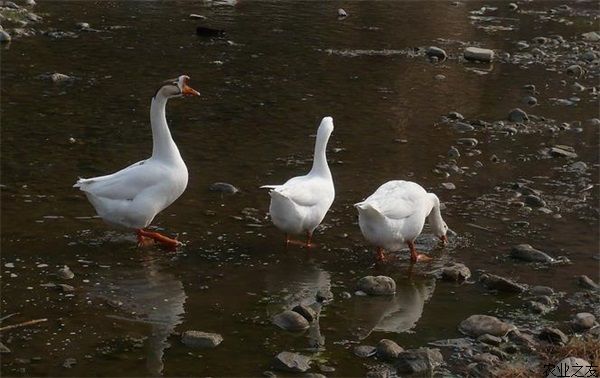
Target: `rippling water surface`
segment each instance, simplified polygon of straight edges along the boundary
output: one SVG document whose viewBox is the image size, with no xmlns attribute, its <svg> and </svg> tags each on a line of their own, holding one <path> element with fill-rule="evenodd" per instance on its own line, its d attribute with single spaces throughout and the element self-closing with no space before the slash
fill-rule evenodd
<svg viewBox="0 0 600 378">
<path fill-rule="evenodd" d="M 76 22 L 86 21 L 101 32 L 80 32 L 77 38 L 52 39 L 42 35 L 15 40 L 2 54 L 2 312 L 22 321 L 46 317 L 48 323 L 3 335 L 3 340 L 14 352 L 2 362 L 2 374 L 52 375 L 107 376 L 261 375 L 277 352 L 295 349 L 337 369 L 335 375 L 364 375 L 371 364 L 352 355 L 351 346 L 390 337 L 405 347 L 420 347 L 431 341 L 458 336 L 457 323 L 473 313 L 509 314 L 524 305 L 518 298 L 492 295 L 476 284 L 455 285 L 436 280 L 430 273 L 451 260 L 531 284 L 549 285 L 568 294 L 576 290 L 574 275 L 585 274 L 598 279 L 598 127 L 586 126 L 584 120 L 598 116 L 597 99 L 585 91 L 576 106 L 556 106 L 550 98 L 569 98 L 574 79 L 565 75 L 561 64 L 496 62 L 491 65 L 470 64 L 457 60 L 465 42 L 515 54 L 517 41 L 558 33 L 569 41 L 592 29 L 589 16 L 572 16 L 573 24 L 541 19 L 537 14 L 559 3 L 546 2 L 522 4 L 522 13 L 510 13 L 503 3 L 466 2 L 456 7 L 447 2 L 375 2 L 241 1 L 235 7 L 190 1 L 107 2 L 40 1 L 35 11 L 46 18 L 42 27 L 73 31 Z M 133 235 L 103 225 L 81 192 L 71 187 L 78 176 L 87 177 L 109 173 L 148 156 L 152 147 L 148 115 L 151 96 L 161 81 L 187 73 L 203 97 L 170 100 L 166 115 L 191 176 L 185 195 L 156 218 L 153 225 L 187 243 L 176 253 L 136 249 Z M 435 257 L 435 262 L 410 268 L 406 250 L 388 265 L 373 265 L 373 250 L 362 240 L 352 205 L 390 179 L 410 179 L 437 193 L 446 207 L 442 214 L 456 235 L 443 250 L 426 229 L 418 246 Z M 268 195 L 257 187 L 282 182 L 309 169 L 317 124 L 326 115 L 334 116 L 335 130 L 327 150 L 338 197 L 315 238 L 320 247 L 312 251 L 283 247 L 283 235 L 267 222 Z M 519 106 L 556 124 L 582 122 L 582 130 L 504 134 L 476 130 L 460 134 L 440 119 L 451 111 L 461 112 L 468 120 L 503 121 L 510 109 Z M 302 336 L 283 333 L 270 323 L 271 316 L 300 302 L 311 305 L 317 292 L 331 290 L 335 300 L 321 309 L 319 323 Z M 341 297 L 343 291 L 353 292 L 358 277 L 383 274 L 395 278 L 399 290 L 394 298 Z M 511 183 L 524 179 L 541 192 L 553 214 L 529 213 L 507 203 L 512 199 Z M 572 265 L 537 267 L 506 258 L 512 245 L 526 242 L 554 256 L 567 255 Z M 180 344 L 177 334 L 188 329 L 222 333 L 225 341 L 214 350 L 192 350 Z M 538 151 L 550 144 L 572 145 L 589 170 L 576 175 L 565 168 L 572 160 L 542 158 Z M 462 146 L 458 165 L 464 172 L 444 177 L 435 167 L 448 161 L 447 150 L 462 137 L 478 138 L 480 154 Z M 73 295 L 39 285 L 62 282 L 53 273 L 66 263 L 75 273 Z M 226 39 L 207 39 L 194 35 L 199 21 L 188 19 L 190 12 L 206 15 L 204 25 L 226 29 Z M 432 65 L 416 48 L 444 46 L 452 59 Z M 219 181 L 231 182 L 242 190 L 233 197 L 208 191 L 209 184 Z M 521 104 L 524 84 L 536 84 L 540 105 L 530 108 Z M 77 78 L 70 84 L 53 84 L 40 76 L 57 71 Z M 472 13 L 487 3 L 500 7 L 489 22 Z M 568 318 L 569 311 L 561 308 L 548 318 Z M 78 360 L 70 370 L 61 366 L 68 356 Z M 351 15 L 342 21 L 335 18 L 340 6 Z M 14 358 L 42 357 L 22 366 Z M 594 9 L 593 3 L 576 3 L 575 9 Z M 585 86 L 597 85 L 591 77 L 578 79 Z M 443 182 L 454 182 L 456 190 L 443 189 Z"/>
</svg>

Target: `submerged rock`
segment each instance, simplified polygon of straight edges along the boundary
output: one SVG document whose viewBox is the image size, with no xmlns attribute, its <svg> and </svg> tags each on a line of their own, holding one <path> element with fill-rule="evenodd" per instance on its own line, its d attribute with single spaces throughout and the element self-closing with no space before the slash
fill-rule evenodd
<svg viewBox="0 0 600 378">
<path fill-rule="evenodd" d="M 399 354 L 394 364 L 399 374 L 424 374 L 433 372 L 435 368 L 443 364 L 444 360 L 442 355 L 438 349 L 430 348 L 418 348 L 420 349 L 407 350 Z"/>
<path fill-rule="evenodd" d="M 11 38 L 10 34 L 9 34 L 5 31 L 4 30 L 0 30 L 0 43 L 6 43 L 10 42 L 12 38 Z"/>
<path fill-rule="evenodd" d="M 561 145 L 557 145 L 550 148 L 549 147 L 548 153 L 552 156 L 556 157 L 577 158 L 578 155 L 575 152 L 574 148 L 569 146 Z"/>
<path fill-rule="evenodd" d="M 386 276 L 367 276 L 360 279 L 357 285 L 357 289 L 364 292 L 369 295 L 377 296 L 386 295 L 394 295 L 396 291 L 396 284 L 394 280 L 390 277 Z"/>
<path fill-rule="evenodd" d="M 240 190 L 233 185 L 228 183 L 222 182 L 215 182 L 209 186 L 209 190 L 212 191 L 230 194 L 234 194 L 238 192 Z"/>
<path fill-rule="evenodd" d="M 534 286 L 530 289 L 530 293 L 534 295 L 545 296 L 551 296 L 555 294 L 554 290 L 550 287 L 546 286 L 541 286 L 537 285 L 539 286 Z"/>
<path fill-rule="evenodd" d="M 316 313 L 311 307 L 300 304 L 296 306 L 291 310 L 299 314 L 305 318 L 308 322 L 311 322 L 316 319 L 317 315 Z"/>
<path fill-rule="evenodd" d="M 600 285 L 599 285 L 592 280 L 592 279 L 585 275 L 581 275 L 577 277 L 579 285 L 587 289 L 595 290 L 599 290 L 600 289 Z"/>
<path fill-rule="evenodd" d="M 443 61 L 447 59 L 447 53 L 442 49 L 438 47 L 433 46 L 426 48 L 425 54 L 429 57 L 435 57 Z"/>
<path fill-rule="evenodd" d="M 223 337 L 219 334 L 214 333 L 210 333 L 192 330 L 188 330 L 190 331 L 185 331 L 182 335 L 181 340 L 183 344 L 189 347 L 208 348 L 213 348 L 219 345 L 223 341 Z"/>
<path fill-rule="evenodd" d="M 75 275 L 74 274 L 67 265 L 65 265 L 57 271 L 57 276 L 62 279 L 67 280 L 73 279 Z"/>
<path fill-rule="evenodd" d="M 456 263 L 450 266 L 442 268 L 442 279 L 447 281 L 462 282 L 471 277 L 471 273 L 468 267 L 460 263 Z"/>
<path fill-rule="evenodd" d="M 538 262 L 551 263 L 555 261 L 555 259 L 544 252 L 534 248 L 528 244 L 520 244 L 512 247 L 511 249 L 510 256 L 517 259 L 529 262 Z"/>
<path fill-rule="evenodd" d="M 391 340 L 387 339 L 381 339 L 378 343 L 376 347 L 376 351 L 377 357 L 385 361 L 391 361 L 395 359 L 400 353 L 405 350 L 395 342 Z"/>
<path fill-rule="evenodd" d="M 464 58 L 468 60 L 474 61 L 491 62 L 494 57 L 494 52 L 493 50 L 475 47 L 467 47 L 464 51 Z"/>
<path fill-rule="evenodd" d="M 363 358 L 367 358 L 373 356 L 377 353 L 377 348 L 373 346 L 365 345 L 358 345 L 360 346 L 355 346 L 353 349 L 353 353 L 357 356 Z"/>
<path fill-rule="evenodd" d="M 287 310 L 283 312 L 274 316 L 272 320 L 274 324 L 282 329 L 293 332 L 307 330 L 310 326 L 308 321 L 305 317 L 294 311 Z"/>
<path fill-rule="evenodd" d="M 482 335 L 487 334 L 499 337 L 504 337 L 511 331 L 515 330 L 516 327 L 500 320 L 494 316 L 482 315 L 473 315 L 461 322 L 458 328 L 461 333 L 476 338 Z"/>
<path fill-rule="evenodd" d="M 525 286 L 514 281 L 497 275 L 487 273 L 480 276 L 480 282 L 484 284 L 487 288 L 503 292 L 520 293 L 526 290 Z"/>
<path fill-rule="evenodd" d="M 287 352 L 289 351 L 283 351 L 276 356 L 273 361 L 273 369 L 281 371 L 299 373 L 303 373 L 309 370 L 311 361 L 310 357 L 305 356 L 297 353 Z"/>
<path fill-rule="evenodd" d="M 521 123 L 523 123 L 529 121 L 529 118 L 526 112 L 519 108 L 515 108 L 510 111 L 508 116 L 508 120 L 512 122 Z"/>
</svg>

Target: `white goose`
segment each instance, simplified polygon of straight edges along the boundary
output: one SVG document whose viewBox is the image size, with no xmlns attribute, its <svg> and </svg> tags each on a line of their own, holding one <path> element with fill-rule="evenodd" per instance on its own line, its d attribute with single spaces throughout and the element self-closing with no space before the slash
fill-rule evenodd
<svg viewBox="0 0 600 378">
<path fill-rule="evenodd" d="M 133 229 L 137 232 L 139 246 L 149 238 L 168 247 L 173 248 L 180 244 L 178 241 L 157 233 L 144 230 L 158 213 L 174 202 L 185 190 L 188 180 L 187 168 L 171 135 L 166 121 L 165 108 L 169 98 L 184 96 L 199 96 L 200 94 L 188 85 L 189 77 L 182 74 L 179 78 L 166 81 L 157 91 L 152 100 L 150 110 L 153 144 L 152 156 L 148 159 L 135 163 L 113 174 L 86 179 L 81 178 L 73 185 L 84 192 L 100 217 L 109 224 Z"/>
<path fill-rule="evenodd" d="M 266 185 L 260 187 L 270 189 L 271 202 L 269 210 L 272 221 L 276 227 L 285 232 L 285 238 L 286 245 L 290 242 L 289 234 L 298 234 L 305 233 L 307 237 L 306 246 L 310 248 L 313 232 L 322 221 L 333 202 L 335 195 L 335 191 L 331 173 L 326 158 L 326 147 L 330 136 L 334 128 L 332 117 L 324 117 L 319 126 L 316 139 L 312 169 L 307 175 L 292 178 L 282 185 Z"/>
<path fill-rule="evenodd" d="M 359 225 L 363 235 L 369 242 L 377 247 L 377 257 L 380 261 L 385 259 L 384 250 L 393 251 L 398 251 L 406 244 L 410 248 L 412 262 L 427 260 L 431 258 L 416 252 L 414 241 L 421 232 L 427 217 L 434 234 L 439 237 L 442 242 L 446 244 L 448 227 L 441 217 L 439 199 L 435 194 L 426 192 L 424 188 L 414 182 L 395 180 L 382 185 L 370 196 L 365 200 L 354 205 L 357 209 L 359 214 Z"/>
</svg>

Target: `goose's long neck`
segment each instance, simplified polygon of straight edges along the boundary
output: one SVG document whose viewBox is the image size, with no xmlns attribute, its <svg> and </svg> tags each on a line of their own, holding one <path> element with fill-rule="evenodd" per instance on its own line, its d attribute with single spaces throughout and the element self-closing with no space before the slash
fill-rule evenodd
<svg viewBox="0 0 600 378">
<path fill-rule="evenodd" d="M 168 98 L 159 94 L 152 98 L 150 113 L 153 142 L 153 147 L 152 158 L 167 160 L 180 156 L 178 149 L 173 140 L 166 120 L 166 105 Z"/>
<path fill-rule="evenodd" d="M 435 194 L 429 193 L 428 193 L 431 203 L 431 209 L 429 212 L 428 219 L 430 224 L 433 225 L 441 225 L 443 222 L 442 215 L 441 217 L 440 203 L 438 198 Z"/>
<path fill-rule="evenodd" d="M 310 174 L 316 174 L 327 177 L 332 177 L 328 166 L 326 155 L 326 149 L 329 137 L 329 135 L 322 133 L 318 133 L 315 145 L 313 165 Z"/>
</svg>

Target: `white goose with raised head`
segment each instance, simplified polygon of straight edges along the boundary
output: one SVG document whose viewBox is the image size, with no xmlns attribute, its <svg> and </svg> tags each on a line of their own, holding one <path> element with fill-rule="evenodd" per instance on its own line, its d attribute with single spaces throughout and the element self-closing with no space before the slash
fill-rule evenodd
<svg viewBox="0 0 600 378">
<path fill-rule="evenodd" d="M 147 239 L 151 239 L 173 249 L 180 244 L 178 241 L 155 232 L 144 230 L 151 222 L 157 214 L 174 202 L 185 191 L 188 181 L 188 173 L 187 168 L 172 137 L 166 120 L 165 109 L 169 98 L 185 96 L 199 96 L 200 94 L 188 85 L 189 77 L 182 74 L 179 78 L 166 81 L 157 91 L 151 101 L 150 114 L 153 142 L 152 157 L 131 165 L 113 174 L 86 179 L 81 178 L 73 185 L 84 192 L 100 217 L 107 223 L 136 230 L 139 245 L 143 244 Z"/>
<path fill-rule="evenodd" d="M 366 240 L 377 247 L 377 257 L 380 261 L 385 259 L 384 250 L 391 251 L 398 251 L 406 245 L 410 248 L 412 262 L 431 260 L 428 256 L 417 253 L 413 242 L 421 234 L 426 217 L 434 233 L 442 242 L 446 244 L 448 227 L 441 216 L 439 199 L 435 194 L 429 193 L 422 187 L 414 182 L 398 180 L 394 180 L 381 185 L 374 193 L 365 200 L 354 205 L 358 209 L 359 219 L 359 225 L 362 233 Z"/>
<path fill-rule="evenodd" d="M 310 248 L 314 230 L 321 223 L 333 202 L 335 197 L 335 191 L 332 176 L 326 158 L 326 149 L 329 138 L 334 128 L 332 117 L 324 117 L 319 126 L 316 139 L 312 169 L 307 175 L 295 177 L 280 185 L 266 185 L 260 187 L 271 189 L 269 192 L 271 199 L 269 210 L 273 224 L 285 233 L 286 246 L 290 241 L 289 235 L 305 233 L 307 237 L 306 246 Z"/>
</svg>

